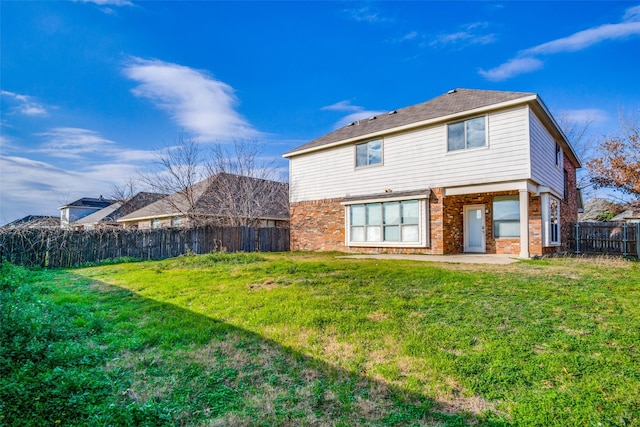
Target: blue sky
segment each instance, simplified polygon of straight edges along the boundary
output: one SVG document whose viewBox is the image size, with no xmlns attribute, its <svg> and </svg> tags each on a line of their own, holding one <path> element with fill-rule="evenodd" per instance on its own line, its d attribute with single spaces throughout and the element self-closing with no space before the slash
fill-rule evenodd
<svg viewBox="0 0 640 427">
<path fill-rule="evenodd" d="M 425 101 L 456 87 L 537 92 L 555 116 L 594 121 L 589 130 L 594 136 L 616 132 L 618 111 L 639 111 L 640 95 L 640 2 L 619 1 L 387 2 L 163 2 L 115 0 L 63 2 L 0 2 L 0 87 L 1 91 L 0 224 L 31 214 L 58 214 L 57 206 L 79 198 L 110 194 L 113 185 L 127 180 L 153 159 L 157 150 L 175 143 L 180 135 L 194 137 L 203 144 L 226 142 L 232 138 L 260 141 L 286 172 L 287 163 L 280 155 L 349 121 Z"/>
</svg>

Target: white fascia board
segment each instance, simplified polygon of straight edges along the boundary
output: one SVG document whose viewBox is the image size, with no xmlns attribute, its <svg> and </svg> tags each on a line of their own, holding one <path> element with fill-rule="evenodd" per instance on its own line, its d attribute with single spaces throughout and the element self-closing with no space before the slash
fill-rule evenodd
<svg viewBox="0 0 640 427">
<path fill-rule="evenodd" d="M 382 197 L 378 198 L 370 199 L 365 198 L 356 200 L 350 200 L 346 202 L 339 203 L 344 206 L 359 204 L 379 203 L 384 202 L 389 202 L 411 200 L 421 200 L 430 198 L 428 194 L 419 194 L 417 195 L 409 195 L 394 197 Z"/>
<path fill-rule="evenodd" d="M 128 222 L 141 221 L 155 219 L 162 219 L 175 217 L 180 216 L 184 216 L 183 214 L 179 213 L 175 213 L 171 214 L 162 214 L 150 216 L 138 217 L 132 218 L 128 218 L 124 217 L 117 220 L 117 222 Z"/>
<path fill-rule="evenodd" d="M 450 196 L 463 195 L 481 193 L 525 190 L 534 193 L 538 193 L 538 186 L 533 182 L 526 180 L 521 181 L 503 182 L 483 184 L 454 187 L 444 188 L 444 197 Z"/>
<path fill-rule="evenodd" d="M 366 139 L 371 139 L 381 137 L 389 134 L 401 132 L 427 126 L 438 123 L 452 121 L 458 118 L 462 117 L 475 115 L 519 105 L 525 104 L 538 99 L 537 95 L 529 95 L 521 98 L 487 106 L 481 107 L 452 114 L 412 123 L 406 125 L 390 128 L 384 130 L 355 137 L 299 151 L 284 154 L 283 157 L 288 158 L 312 152 L 347 144 Z"/>
</svg>

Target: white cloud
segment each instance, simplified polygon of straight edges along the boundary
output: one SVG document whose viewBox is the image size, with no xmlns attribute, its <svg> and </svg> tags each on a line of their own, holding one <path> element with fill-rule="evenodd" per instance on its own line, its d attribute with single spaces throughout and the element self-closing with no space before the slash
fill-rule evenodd
<svg viewBox="0 0 640 427">
<path fill-rule="evenodd" d="M 106 164 L 77 171 L 71 171 L 59 168 L 45 162 L 37 161 L 24 157 L 0 156 L 0 180 L 2 184 L 2 190 L 0 194 L 0 225 L 28 215 L 59 215 L 58 207 L 65 203 L 84 197 L 97 197 L 101 194 L 107 196 L 114 185 L 120 185 L 135 172 L 137 166 L 130 164 Z"/>
<path fill-rule="evenodd" d="M 84 3 L 93 3 L 100 6 L 119 6 L 117 7 L 126 6 L 131 6 L 135 5 L 131 1 L 127 0 L 74 0 Z"/>
<path fill-rule="evenodd" d="M 428 44 L 432 46 L 458 45 L 463 47 L 471 45 L 483 45 L 493 43 L 496 41 L 496 36 L 492 33 L 483 33 L 482 30 L 486 29 L 489 25 L 485 22 L 474 22 L 461 26 L 458 31 L 451 33 L 444 33 L 437 36 Z"/>
<path fill-rule="evenodd" d="M 552 54 L 564 52 L 573 52 L 583 50 L 593 45 L 604 41 L 620 39 L 635 35 L 640 35 L 640 22 L 625 22 L 617 24 L 608 24 L 575 33 L 570 36 L 554 40 L 525 50 L 521 53 L 525 55 L 548 54 Z"/>
<path fill-rule="evenodd" d="M 365 6 L 360 8 L 354 9 L 348 9 L 344 10 L 347 16 L 354 20 L 358 22 L 377 23 L 390 22 L 393 20 L 384 16 L 378 11 L 373 8 L 368 6 Z"/>
<path fill-rule="evenodd" d="M 62 127 L 50 129 L 49 131 L 36 134 L 38 136 L 43 137 L 45 141 L 36 151 L 53 157 L 66 158 L 80 158 L 84 155 L 92 153 L 103 153 L 111 148 L 114 142 L 101 136 L 95 131 L 79 128 Z"/>
<path fill-rule="evenodd" d="M 322 107 L 321 110 L 345 112 L 349 112 L 348 116 L 342 117 L 334 126 L 334 130 L 355 121 L 365 119 L 385 113 L 383 111 L 367 110 L 364 107 L 351 104 L 350 100 L 344 100 L 328 106 Z"/>
<path fill-rule="evenodd" d="M 606 24 L 574 33 L 568 36 L 540 44 L 536 46 L 520 51 L 516 57 L 488 71 L 480 70 L 480 74 L 489 80 L 505 80 L 517 75 L 537 70 L 542 67 L 542 61 L 539 56 L 584 50 L 598 43 L 623 39 L 634 36 L 640 36 L 640 6 L 635 6 L 626 10 L 622 22 L 614 24 Z"/>
<path fill-rule="evenodd" d="M 250 138 L 260 134 L 237 111 L 238 100 L 231 86 L 210 76 L 204 72 L 176 64 L 155 60 L 147 60 L 133 57 L 124 69 L 125 76 L 140 84 L 131 91 L 134 95 L 148 99 L 156 106 L 168 112 L 174 121 L 203 141 L 232 138 Z"/>
<path fill-rule="evenodd" d="M 559 116 L 560 121 L 565 121 L 569 123 L 600 123 L 605 122 L 609 119 L 609 115 L 603 110 L 593 108 L 595 109 L 584 109 L 566 110 L 560 111 Z"/>
<path fill-rule="evenodd" d="M 15 113 L 30 116 L 45 116 L 49 114 L 43 105 L 35 101 L 33 97 L 2 90 L 0 93 L 3 97 L 10 99 L 13 105 L 12 110 Z"/>
<path fill-rule="evenodd" d="M 355 112 L 363 110 L 363 107 L 354 105 L 348 100 L 343 100 L 331 105 L 326 106 L 321 108 L 321 110 L 335 111 L 350 112 L 354 111 Z"/>
<path fill-rule="evenodd" d="M 495 81 L 500 81 L 505 80 L 519 74 L 527 73 L 538 69 L 543 66 L 543 62 L 537 58 L 529 57 L 523 58 L 515 58 L 495 68 L 486 71 L 484 70 L 479 70 L 479 73 L 488 80 Z"/>
</svg>

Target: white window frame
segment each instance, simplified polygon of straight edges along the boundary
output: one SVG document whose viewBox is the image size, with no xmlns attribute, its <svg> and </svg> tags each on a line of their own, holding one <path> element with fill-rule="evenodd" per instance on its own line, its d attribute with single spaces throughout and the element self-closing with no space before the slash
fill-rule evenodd
<svg viewBox="0 0 640 427">
<path fill-rule="evenodd" d="M 489 147 L 488 118 L 487 114 L 481 116 L 477 116 L 454 122 L 446 123 L 446 137 L 445 141 L 446 145 L 446 153 L 455 153 L 466 152 L 472 150 L 486 149 Z M 484 145 L 475 147 L 468 147 L 467 130 L 467 123 L 473 120 L 481 119 L 480 118 L 484 119 Z M 449 147 L 449 139 L 450 127 L 461 123 L 463 124 L 464 130 L 464 147 L 462 148 L 451 150 Z"/>
<path fill-rule="evenodd" d="M 563 169 L 563 152 L 562 148 L 558 142 L 556 142 L 555 145 L 555 165 L 559 168 Z"/>
<path fill-rule="evenodd" d="M 157 218 L 153 218 L 155 219 L 151 219 L 150 224 L 150 228 L 153 229 L 157 229 L 161 228 L 161 220 Z"/>
<path fill-rule="evenodd" d="M 560 246 L 562 238 L 561 235 L 561 199 L 549 193 L 542 193 L 541 197 L 543 229 L 543 246 L 550 247 Z M 555 209 L 555 212 L 551 212 Z"/>
<path fill-rule="evenodd" d="M 342 203 L 345 207 L 345 245 L 349 247 L 405 247 L 409 248 L 424 247 L 429 247 L 429 212 L 427 195 L 419 195 L 419 196 L 391 198 L 371 199 L 356 200 Z M 409 242 L 397 241 L 384 241 L 384 222 L 379 225 L 380 229 L 381 241 L 353 241 L 351 235 L 352 231 L 351 220 L 351 206 L 381 204 L 399 202 L 407 202 L 410 201 L 418 201 L 418 240 Z M 409 226 L 414 224 L 405 224 Z"/>
<path fill-rule="evenodd" d="M 384 159 L 383 160 L 384 150 L 384 141 L 381 137 L 380 139 L 375 139 L 360 143 L 354 145 L 354 165 L 356 169 L 366 168 L 370 167 L 379 166 L 383 165 Z M 380 142 L 380 161 L 375 163 L 370 162 L 369 146 L 375 142 Z M 367 147 L 367 164 L 358 165 L 358 148 L 363 146 Z"/>
<path fill-rule="evenodd" d="M 521 220 L 520 216 L 519 207 L 520 202 L 518 193 L 517 195 L 496 196 L 493 198 L 492 209 L 492 214 L 493 216 L 492 221 L 493 237 L 496 239 L 515 239 L 520 238 L 520 224 Z M 496 219 L 496 208 L 495 203 L 501 201 L 515 201 L 518 206 L 518 218 L 516 219 L 504 220 L 506 219 Z M 497 236 L 498 228 L 496 224 L 500 222 L 509 222 L 518 224 L 518 229 L 517 235 L 509 236 Z"/>
</svg>

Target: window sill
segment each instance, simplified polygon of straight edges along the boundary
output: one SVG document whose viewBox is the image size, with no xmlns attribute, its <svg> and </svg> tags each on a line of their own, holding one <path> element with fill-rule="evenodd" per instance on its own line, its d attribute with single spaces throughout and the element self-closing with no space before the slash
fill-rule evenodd
<svg viewBox="0 0 640 427">
<path fill-rule="evenodd" d="M 347 245 L 349 247 L 365 247 L 369 248 L 373 247 L 398 248 L 428 248 L 429 246 L 425 244 L 418 242 L 405 242 L 407 243 L 399 242 L 348 242 Z"/>
</svg>

